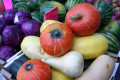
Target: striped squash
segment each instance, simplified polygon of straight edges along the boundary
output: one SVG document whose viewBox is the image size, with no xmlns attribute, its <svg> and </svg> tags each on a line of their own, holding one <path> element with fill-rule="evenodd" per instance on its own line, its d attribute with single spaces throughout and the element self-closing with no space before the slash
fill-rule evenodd
<svg viewBox="0 0 120 80">
<path fill-rule="evenodd" d="M 82 0 L 67 0 L 66 4 L 65 2 L 65 7 L 67 11 L 75 5 L 79 3 L 84 3 L 86 1 Z"/>
<path fill-rule="evenodd" d="M 19 2 L 17 3 L 13 6 L 15 10 L 16 8 L 19 12 L 19 10 L 24 10 L 30 12 L 31 12 L 31 10 L 28 5 L 24 2 Z"/>
<path fill-rule="evenodd" d="M 101 33 L 103 35 L 107 38 L 108 42 L 108 52 L 116 53 L 117 54 L 119 50 L 119 43 L 117 39 L 116 40 L 116 36 L 115 38 L 111 33 L 107 32 Z"/>
<path fill-rule="evenodd" d="M 120 39 L 120 23 L 116 21 L 113 20 L 109 21 L 109 23 L 105 26 L 100 26 L 98 30 L 97 29 L 98 34 L 100 32 L 108 32 L 115 36 L 119 41 Z"/>
<path fill-rule="evenodd" d="M 57 5 L 58 7 L 58 17 L 59 21 L 62 21 L 60 22 L 64 21 L 66 13 L 66 9 L 65 8 L 61 3 L 54 1 L 48 1 L 46 2 L 41 6 L 40 11 L 40 16 L 43 20 L 44 18 L 44 14 L 49 11 L 56 7 Z"/>
<path fill-rule="evenodd" d="M 94 6 L 100 11 L 101 17 L 101 25 L 106 25 L 111 19 L 113 15 L 113 9 L 111 5 L 106 1 L 99 1 L 95 3 Z"/>
<path fill-rule="evenodd" d="M 40 16 L 39 11 L 33 11 L 35 12 L 31 12 L 32 19 L 37 21 L 41 23 L 42 23 L 42 18 Z"/>
</svg>

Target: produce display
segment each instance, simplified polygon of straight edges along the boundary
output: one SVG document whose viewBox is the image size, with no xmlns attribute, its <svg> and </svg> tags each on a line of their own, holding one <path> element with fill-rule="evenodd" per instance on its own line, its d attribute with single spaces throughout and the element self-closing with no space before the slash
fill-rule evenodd
<svg viewBox="0 0 120 80">
<path fill-rule="evenodd" d="M 106 53 L 110 53 L 115 55 L 119 52 L 120 28 L 120 0 L 12 0 L 13 9 L 8 9 L 1 13 L 0 20 L 0 59 L 1 59 L 7 62 L 11 61 L 12 67 L 6 68 L 7 71 L 12 74 L 13 77 L 17 80 L 109 80 L 112 74 L 115 67 L 115 62 L 113 58 Z M 58 20 L 51 19 L 45 20 L 45 13 L 50 12 L 54 7 L 58 7 Z M 22 54 L 22 56 L 18 58 L 14 57 L 18 52 L 21 52 L 17 57 Z M 9 63 L 5 63 L 6 66 Z M 12 60 L 9 59 L 14 59 Z"/>
</svg>

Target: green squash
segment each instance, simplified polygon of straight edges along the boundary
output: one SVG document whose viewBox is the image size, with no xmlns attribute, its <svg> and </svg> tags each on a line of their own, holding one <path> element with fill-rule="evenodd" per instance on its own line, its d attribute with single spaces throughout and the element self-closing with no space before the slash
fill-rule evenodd
<svg viewBox="0 0 120 80">
<path fill-rule="evenodd" d="M 13 7 L 13 8 L 19 10 L 17 11 L 24 10 L 30 12 L 31 12 L 31 10 L 28 5 L 24 2 L 20 2 L 16 3 Z"/>
<path fill-rule="evenodd" d="M 27 3 L 28 5 L 32 11 L 39 11 L 42 4 L 43 4 L 47 1 L 50 1 L 48 0 L 31 0 Z"/>
<path fill-rule="evenodd" d="M 75 5 L 79 3 L 84 3 L 86 1 L 82 0 L 67 0 L 66 4 L 65 2 L 65 7 L 67 11 L 70 9 Z"/>
<path fill-rule="evenodd" d="M 12 3 L 15 4 L 19 2 L 25 2 L 25 3 L 29 1 L 30 0 L 12 0 Z"/>
<path fill-rule="evenodd" d="M 42 18 L 40 16 L 39 11 L 33 11 L 35 12 L 31 12 L 32 19 L 37 21 L 41 23 L 42 23 Z"/>
<path fill-rule="evenodd" d="M 119 43 L 117 39 L 116 40 L 116 36 L 115 38 L 111 33 L 107 32 L 101 33 L 103 35 L 107 38 L 108 42 L 108 52 L 110 52 L 118 54 L 119 48 Z"/>
<path fill-rule="evenodd" d="M 60 22 L 64 21 L 66 13 L 66 9 L 65 8 L 61 3 L 54 1 L 48 1 L 46 2 L 41 6 L 40 11 L 40 16 L 44 21 L 44 14 L 51 10 L 57 6 L 58 6 L 58 17 L 59 21 L 62 21 Z"/>
<path fill-rule="evenodd" d="M 109 22 L 106 26 L 100 26 L 100 28 L 96 31 L 99 32 L 108 32 L 115 36 L 119 41 L 120 39 L 120 23 L 116 21 L 112 20 L 110 21 Z"/>
<path fill-rule="evenodd" d="M 111 5 L 106 1 L 99 1 L 94 4 L 94 5 L 99 11 L 101 15 L 101 25 L 106 25 L 111 19 L 113 15 L 113 9 Z"/>
</svg>

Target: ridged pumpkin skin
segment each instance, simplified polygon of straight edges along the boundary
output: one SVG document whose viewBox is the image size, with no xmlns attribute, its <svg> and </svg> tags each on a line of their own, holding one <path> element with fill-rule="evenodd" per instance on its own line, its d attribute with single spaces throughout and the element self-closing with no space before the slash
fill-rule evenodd
<svg viewBox="0 0 120 80">
<path fill-rule="evenodd" d="M 40 38 L 40 42 L 43 49 L 47 54 L 54 56 L 60 56 L 64 54 L 68 51 L 69 51 L 72 46 L 73 42 L 73 34 L 70 28 L 65 25 L 66 24 L 57 23 L 53 23 L 49 25 L 42 31 Z M 57 32 L 57 36 L 56 34 Z"/>
<path fill-rule="evenodd" d="M 24 63 L 19 69 L 17 75 L 17 80 L 51 80 L 52 74 L 50 67 L 49 68 L 48 64 L 45 63 L 38 59 L 33 59 L 31 60 L 30 60 Z M 33 67 L 32 68 L 31 70 L 26 70 L 26 67 L 29 68 Z"/>
<path fill-rule="evenodd" d="M 98 28 L 100 24 L 101 19 L 100 14 L 100 13 L 97 8 L 90 4 L 86 3 L 80 3 L 76 5 L 71 8 L 67 13 L 65 18 L 65 22 L 68 26 L 68 27 L 72 28 L 71 29 L 76 35 L 83 36 L 89 35 L 95 32 Z M 82 16 L 82 18 L 75 19 L 71 19 L 69 18 L 78 14 L 81 14 Z"/>
<path fill-rule="evenodd" d="M 84 59 L 92 59 L 97 57 L 101 55 L 102 54 L 106 53 L 106 52 L 108 49 L 108 42 L 106 38 L 102 35 L 98 33 L 95 33 L 89 36 L 81 37 L 76 36 L 78 37 L 74 37 L 74 41 L 73 45 L 71 49 L 71 51 L 77 51 L 81 53 L 83 55 Z"/>
</svg>

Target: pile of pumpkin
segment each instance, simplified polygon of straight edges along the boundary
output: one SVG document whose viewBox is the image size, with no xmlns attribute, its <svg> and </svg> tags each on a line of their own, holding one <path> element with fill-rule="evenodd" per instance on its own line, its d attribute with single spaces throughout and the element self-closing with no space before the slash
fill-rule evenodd
<svg viewBox="0 0 120 80">
<path fill-rule="evenodd" d="M 21 48 L 23 52 L 27 57 L 31 59 L 23 64 L 19 69 L 17 73 L 17 80 L 97 80 L 109 80 L 114 69 L 115 63 L 113 59 L 107 55 L 103 55 L 108 51 L 113 52 L 118 52 L 118 42 L 120 30 L 120 23 L 119 23 L 115 21 L 111 21 L 111 17 L 108 15 L 112 15 L 113 11 L 110 13 L 106 13 L 107 10 L 105 9 L 101 11 L 99 11 L 105 7 L 99 5 L 104 3 L 107 6 L 111 6 L 105 1 L 100 1 L 94 6 L 90 4 L 86 3 L 81 3 L 77 4 L 71 8 L 70 9 L 67 13 L 65 19 L 65 24 L 58 21 L 50 20 L 48 20 L 44 21 L 40 29 L 41 34 L 40 37 L 34 36 L 28 36 L 24 38 L 21 44 Z M 85 60 L 89 60 L 91 59 L 95 59 L 88 68 L 84 71 L 83 69 L 85 65 L 85 63 L 84 65 Z M 109 7 L 109 10 L 112 10 L 112 7 Z"/>
</svg>

